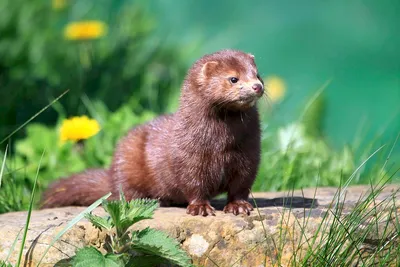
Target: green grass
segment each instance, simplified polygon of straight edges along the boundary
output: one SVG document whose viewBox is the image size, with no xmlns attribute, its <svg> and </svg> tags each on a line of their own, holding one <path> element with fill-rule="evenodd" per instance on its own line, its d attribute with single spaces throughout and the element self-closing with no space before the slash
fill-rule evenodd
<svg viewBox="0 0 400 267">
<path fill-rule="evenodd" d="M 364 196 L 363 200 L 358 201 L 355 206 L 351 211 L 345 211 L 342 203 L 346 198 L 344 189 L 339 188 L 330 208 L 326 212 L 319 227 L 312 238 L 307 237 L 305 230 L 307 224 L 298 219 L 296 222 L 305 242 L 302 244 L 297 244 L 297 250 L 292 261 L 292 266 L 352 266 L 356 262 L 360 263 L 364 266 L 378 265 L 379 266 L 387 266 L 391 264 L 398 266 L 400 262 L 396 256 L 399 249 L 399 243 L 400 226 L 397 221 L 396 206 L 394 202 L 394 195 L 390 198 L 377 202 L 376 198 L 383 189 L 384 185 L 375 186 L 371 185 L 369 194 Z M 299 252 L 303 245 L 308 247 L 303 255 Z"/>
<path fill-rule="evenodd" d="M 361 164 L 355 170 L 347 179 L 339 179 L 342 181 L 337 190 L 329 206 L 322 209 L 321 220 L 318 224 L 314 221 L 311 225 L 310 219 L 313 213 L 314 205 L 309 208 L 303 208 L 304 217 L 300 218 L 293 216 L 293 207 L 277 208 L 281 215 L 276 233 L 269 233 L 266 229 L 261 213 L 255 201 L 254 203 L 256 212 L 259 217 L 264 233 L 264 239 L 252 247 L 229 266 L 239 266 L 245 258 L 251 256 L 251 252 L 262 246 L 264 250 L 264 266 L 386 266 L 400 266 L 400 228 L 398 202 L 396 203 L 396 194 L 400 194 L 400 187 L 384 199 L 378 199 L 379 195 L 398 173 L 399 169 L 393 171 L 390 175 L 383 172 L 377 182 L 371 181 L 369 186 L 370 190 L 360 197 L 353 207 L 346 207 L 342 204 L 346 201 L 346 189 L 356 175 L 380 149 L 380 148 L 373 153 Z M 208 259 L 217 266 L 223 266 L 211 258 Z M 386 159 L 389 160 L 393 150 L 391 149 Z M 315 187 L 314 199 L 319 188 Z M 287 199 L 291 197 L 289 192 Z"/>
<path fill-rule="evenodd" d="M 354 141 L 338 149 L 334 149 L 325 138 L 322 129 L 324 117 L 325 99 L 324 91 L 330 83 L 329 79 L 309 98 L 299 116 L 295 121 L 286 125 L 277 125 L 269 116 L 264 116 L 264 123 L 270 122 L 270 124 L 263 124 L 261 161 L 258 175 L 252 190 L 257 191 L 277 191 L 319 186 L 340 186 L 342 177 L 352 177 L 348 180 L 348 184 L 366 184 L 378 182 L 382 174 L 393 168 L 400 168 L 400 162 L 390 161 L 400 135 L 400 131 L 395 139 L 392 146 L 381 145 L 379 136 L 372 140 L 364 140 L 360 131 Z M 267 114 L 266 106 L 260 105 L 260 114 Z M 393 177 L 393 182 L 400 182 L 399 175 Z M 362 162 L 368 160 L 368 166 L 364 166 Z M 370 160 L 372 152 L 378 153 Z M 353 173 L 353 172 L 359 164 L 359 170 Z M 390 162 L 390 168 L 387 167 Z"/>
<path fill-rule="evenodd" d="M 18 256 L 17 266 L 20 266 L 21 261 L 24 247 L 26 240 L 26 238 L 30 221 L 35 195 L 35 191 L 38 179 L 41 162 L 42 159 L 45 152 L 44 150 L 42 156 L 42 157 L 38 165 L 35 179 L 32 191 L 31 196 L 30 202 L 28 210 L 27 217 L 21 243 L 20 250 Z"/>
<path fill-rule="evenodd" d="M 275 236 L 270 234 L 265 230 L 260 211 L 256 208 L 264 229 L 264 237 L 263 241 L 253 246 L 230 266 L 240 266 L 241 261 L 251 256 L 251 252 L 261 246 L 265 248 L 264 266 L 387 266 L 400 266 L 400 225 L 394 196 L 398 191 L 394 192 L 392 196 L 378 202 L 377 197 L 385 185 L 371 186 L 370 192 L 357 202 L 352 210 L 346 212 L 341 204 L 345 199 L 344 189 L 339 188 L 331 205 L 325 212 L 319 225 L 316 230 L 310 234 L 310 217 L 313 208 L 304 210 L 305 218 L 299 218 L 292 216 L 293 210 L 289 208 L 282 208 L 279 229 Z M 213 260 L 209 258 L 217 266 L 225 266 Z M 289 220 L 294 218 L 294 222 Z M 297 238 L 292 237 L 297 234 Z"/>
<path fill-rule="evenodd" d="M 35 179 L 29 203 L 29 207 L 27 212 L 27 216 L 24 229 L 23 230 L 22 239 L 20 244 L 16 266 L 20 267 L 23 254 L 24 247 L 26 242 L 29 226 L 34 203 L 36 190 L 35 191 L 38 180 L 40 167 L 45 151 L 43 151 L 42 157 L 38 165 Z M 37 265 L 38 267 L 48 251 L 53 245 L 56 241 L 60 239 L 63 234 L 64 234 L 72 227 L 83 218 L 84 218 L 85 214 L 90 212 L 101 204 L 103 200 L 109 197 L 111 193 L 107 194 L 95 202 L 79 214 L 72 220 L 58 233 L 56 235 L 50 243 L 45 251 L 42 256 Z M 13 266 L 7 262 L 12 253 L 15 247 L 22 229 L 21 229 L 10 248 L 7 256 L 5 260 L 0 259 L 0 267 L 7 266 Z M 7 147 L 2 163 L 2 167 L 0 171 L 0 186 L 3 175 L 4 165 L 6 157 L 7 151 Z"/>
<path fill-rule="evenodd" d="M 3 159 L 2 162 L 0 172 L 0 187 L 1 189 L 1 185 L 4 171 L 5 167 L 6 160 L 7 156 L 8 146 L 6 146 Z"/>
</svg>

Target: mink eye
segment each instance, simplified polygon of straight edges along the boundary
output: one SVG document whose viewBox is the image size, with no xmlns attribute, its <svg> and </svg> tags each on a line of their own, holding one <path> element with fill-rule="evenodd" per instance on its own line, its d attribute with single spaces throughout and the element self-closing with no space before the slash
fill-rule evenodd
<svg viewBox="0 0 400 267">
<path fill-rule="evenodd" d="M 232 77 L 229 79 L 231 83 L 237 83 L 239 79 L 235 77 Z"/>
</svg>

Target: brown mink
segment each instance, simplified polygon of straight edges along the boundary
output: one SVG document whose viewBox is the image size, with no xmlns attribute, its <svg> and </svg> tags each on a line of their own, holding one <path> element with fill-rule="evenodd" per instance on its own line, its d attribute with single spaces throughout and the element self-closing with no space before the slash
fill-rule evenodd
<svg viewBox="0 0 400 267">
<path fill-rule="evenodd" d="M 161 206 L 177 204 L 188 204 L 187 213 L 193 215 L 214 215 L 214 210 L 209 201 L 218 194 L 227 192 L 228 198 L 224 211 L 236 214 L 249 214 L 253 207 L 247 200 L 249 192 L 257 173 L 260 159 L 260 129 L 258 112 L 255 103 L 263 95 L 264 87 L 256 66 L 253 55 L 234 50 L 222 50 L 212 54 L 206 55 L 195 62 L 188 72 L 182 87 L 179 108 L 174 114 L 161 116 L 147 123 L 133 128 L 117 145 L 111 166 L 108 170 L 93 169 L 53 183 L 44 194 L 42 208 L 72 205 L 87 206 L 110 191 L 116 199 L 121 186 L 127 199 L 140 198 L 159 199 Z"/>
</svg>

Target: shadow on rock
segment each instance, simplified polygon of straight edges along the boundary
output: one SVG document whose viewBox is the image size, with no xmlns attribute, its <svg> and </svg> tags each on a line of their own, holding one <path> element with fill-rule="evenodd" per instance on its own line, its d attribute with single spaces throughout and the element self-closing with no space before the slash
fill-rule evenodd
<svg viewBox="0 0 400 267">
<path fill-rule="evenodd" d="M 268 199 L 266 198 L 250 198 L 249 201 L 254 207 L 254 199 L 259 208 L 268 207 L 274 207 L 297 208 L 314 208 L 318 207 L 318 199 L 299 197 L 294 196 L 292 197 L 281 197 Z M 212 206 L 221 211 L 226 204 L 226 199 L 224 198 L 222 199 L 215 199 L 211 201 Z"/>
</svg>

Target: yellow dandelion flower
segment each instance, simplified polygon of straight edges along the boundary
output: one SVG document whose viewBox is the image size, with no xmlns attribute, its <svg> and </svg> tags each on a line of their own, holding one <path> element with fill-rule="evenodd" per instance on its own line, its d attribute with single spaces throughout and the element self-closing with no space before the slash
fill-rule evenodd
<svg viewBox="0 0 400 267">
<path fill-rule="evenodd" d="M 100 21 L 82 21 L 80 22 L 74 22 L 67 25 L 64 30 L 64 35 L 66 39 L 71 40 L 83 40 L 96 39 L 101 37 L 105 35 L 107 31 L 107 25 L 104 23 Z"/>
<path fill-rule="evenodd" d="M 286 85 L 283 79 L 278 76 L 274 75 L 273 76 L 269 76 L 264 79 L 265 86 L 267 93 L 268 97 L 270 98 L 272 102 L 276 102 L 283 98 L 285 94 L 286 90 Z"/>
<path fill-rule="evenodd" d="M 74 141 L 74 142 L 80 140 L 87 139 L 97 134 L 100 130 L 100 126 L 98 122 L 94 119 L 90 119 L 86 116 L 76 117 L 78 116 L 68 119 L 64 120 L 61 126 L 60 131 L 60 139 L 62 143 L 69 140 Z"/>
<path fill-rule="evenodd" d="M 52 0 L 52 8 L 56 10 L 59 10 L 64 8 L 67 4 L 67 0 Z"/>
</svg>

